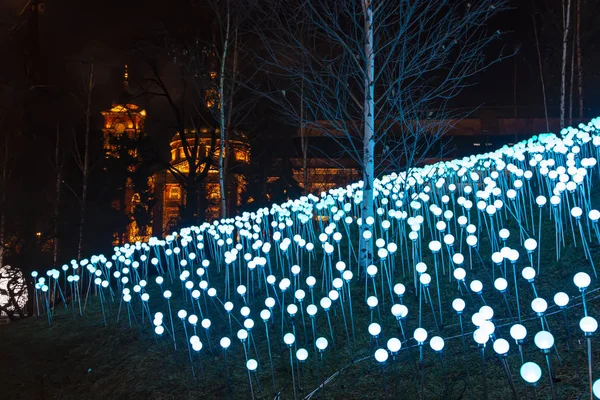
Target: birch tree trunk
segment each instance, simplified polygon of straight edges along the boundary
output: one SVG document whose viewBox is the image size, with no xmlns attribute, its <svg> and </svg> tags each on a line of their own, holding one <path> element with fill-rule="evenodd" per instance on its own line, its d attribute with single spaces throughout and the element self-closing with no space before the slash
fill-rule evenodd
<svg viewBox="0 0 600 400">
<path fill-rule="evenodd" d="M 225 93 L 225 71 L 230 35 L 230 16 L 229 1 L 227 7 L 225 38 L 222 53 L 220 71 L 219 93 L 220 139 L 219 168 L 220 202 L 220 216 L 224 219 L 227 215 L 226 182 L 225 169 L 225 157 L 226 139 L 227 135 L 225 101 L 224 97 Z"/>
<path fill-rule="evenodd" d="M 533 6 L 532 12 L 532 16 L 534 31 L 535 40 L 538 59 L 538 64 L 541 84 L 544 109 L 544 113 L 546 126 L 546 132 L 550 131 L 548 115 L 547 99 L 546 92 L 542 60 L 539 41 L 536 18 L 535 15 L 535 9 Z"/>
<path fill-rule="evenodd" d="M 80 215 L 80 223 L 78 249 L 78 261 L 82 258 L 84 238 L 84 229 L 86 221 L 86 208 L 88 189 L 89 167 L 90 162 L 89 157 L 89 149 L 91 122 L 91 103 L 94 80 L 94 64 L 93 60 L 90 67 L 86 107 L 85 124 L 84 155 L 83 159 L 82 178 L 82 189 Z"/>
<path fill-rule="evenodd" d="M 569 125 L 572 126 L 573 122 L 573 90 L 574 86 L 575 66 L 575 50 L 574 52 L 575 46 L 575 35 L 573 35 L 572 48 L 571 55 L 571 59 L 569 83 Z"/>
<path fill-rule="evenodd" d="M 365 240 L 363 233 L 369 229 L 366 220 L 374 215 L 373 204 L 374 164 L 375 123 L 374 76 L 375 78 L 374 61 L 375 55 L 373 37 L 373 15 L 372 0 L 362 0 L 362 5 L 364 17 L 364 28 L 365 36 L 364 40 L 365 62 L 364 103 L 363 164 L 363 198 L 361 214 L 362 219 L 359 252 L 359 266 L 364 269 L 372 262 L 373 256 L 373 250 L 372 240 Z"/>
<path fill-rule="evenodd" d="M 567 65 L 568 42 L 570 23 L 571 0 L 567 0 L 563 0 L 563 29 L 562 52 L 561 81 L 560 110 L 560 126 L 562 129 L 565 125 L 566 97 Z"/>
<path fill-rule="evenodd" d="M 578 90 L 579 118 L 583 119 L 583 75 L 582 59 L 581 48 L 581 37 L 580 33 L 581 25 L 581 0 L 577 0 L 576 7 L 576 44 L 578 80 Z"/>
<path fill-rule="evenodd" d="M 300 130 L 301 142 L 302 160 L 303 182 L 303 188 L 305 193 L 309 192 L 308 191 L 308 182 L 307 159 L 308 143 L 308 139 L 305 135 L 304 112 L 304 79 L 301 87 L 300 112 Z"/>
</svg>

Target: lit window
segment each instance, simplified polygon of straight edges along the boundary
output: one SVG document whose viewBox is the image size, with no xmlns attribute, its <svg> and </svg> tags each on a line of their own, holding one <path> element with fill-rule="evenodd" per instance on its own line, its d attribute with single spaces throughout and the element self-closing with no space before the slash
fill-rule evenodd
<svg viewBox="0 0 600 400">
<path fill-rule="evenodd" d="M 249 157 L 247 152 L 243 150 L 236 150 L 235 155 L 236 160 L 239 161 L 245 162 L 249 162 Z"/>
<path fill-rule="evenodd" d="M 171 186 L 169 189 L 169 199 L 172 200 L 178 200 L 181 198 L 181 194 L 180 187 L 178 186 Z"/>
</svg>

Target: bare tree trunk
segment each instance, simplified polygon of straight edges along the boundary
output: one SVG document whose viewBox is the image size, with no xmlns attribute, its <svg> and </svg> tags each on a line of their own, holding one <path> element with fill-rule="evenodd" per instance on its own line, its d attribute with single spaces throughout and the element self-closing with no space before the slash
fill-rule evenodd
<svg viewBox="0 0 600 400">
<path fill-rule="evenodd" d="M 79 238 L 78 247 L 78 259 L 82 258 L 84 238 L 84 229 L 86 221 L 86 206 L 88 190 L 89 168 L 90 163 L 89 156 L 89 149 L 91 122 L 91 108 L 92 92 L 94 81 L 94 63 L 92 60 L 90 67 L 88 87 L 86 111 L 84 155 L 83 161 L 82 178 L 82 192 L 81 197 L 80 220 Z"/>
<path fill-rule="evenodd" d="M 372 240 L 365 240 L 363 232 L 368 230 L 368 226 L 365 222 L 369 217 L 373 217 L 374 213 L 373 195 L 374 177 L 375 110 L 374 89 L 374 82 L 375 76 L 374 63 L 375 55 L 373 37 L 373 15 L 372 0 L 362 0 L 362 5 L 364 16 L 364 28 L 365 36 L 364 40 L 365 62 L 364 101 L 363 169 L 363 198 L 361 214 L 362 219 L 359 252 L 359 265 L 365 269 L 373 260 Z"/>
<path fill-rule="evenodd" d="M 573 89 L 574 85 L 575 67 L 575 51 L 571 51 L 571 59 L 570 72 L 569 95 L 569 125 L 572 126 L 573 122 Z M 575 35 L 573 35 L 572 45 L 572 49 L 575 50 Z"/>
<path fill-rule="evenodd" d="M 5 238 L 6 205 L 7 190 L 8 168 L 8 161 L 10 153 L 8 146 L 9 140 L 8 136 L 5 136 L 4 150 L 5 152 L 2 162 L 2 178 L 0 190 L 2 191 L 0 201 L 0 267 L 4 266 Z"/>
<path fill-rule="evenodd" d="M 60 214 L 60 209 L 62 178 L 62 164 L 60 158 L 60 131 L 57 123 L 56 136 L 55 161 L 56 169 L 55 197 L 54 218 L 54 234 L 53 263 L 55 267 L 58 261 L 59 251 L 59 236 L 60 232 L 59 228 Z"/>
<path fill-rule="evenodd" d="M 227 206 L 225 176 L 225 152 L 227 135 L 225 101 L 224 97 L 225 91 L 225 71 L 230 35 L 230 16 L 229 1 L 227 4 L 227 9 L 225 37 L 222 53 L 220 71 L 219 95 L 220 119 L 220 143 L 219 166 L 220 201 L 220 216 L 224 219 L 227 215 Z"/>
<path fill-rule="evenodd" d="M 583 76 L 582 58 L 581 49 L 581 36 L 580 32 L 581 26 L 581 0 L 577 0 L 576 19 L 576 45 L 577 59 L 578 81 L 578 89 L 579 111 L 579 118 L 583 119 Z"/>
<path fill-rule="evenodd" d="M 563 28 L 562 51 L 561 81 L 560 108 L 560 126 L 562 129 L 565 125 L 566 99 L 567 62 L 568 40 L 570 26 L 570 22 L 571 0 L 566 0 L 562 0 L 563 20 Z"/>
<path fill-rule="evenodd" d="M 513 55 L 513 76 L 514 74 L 513 83 L 513 114 L 514 118 L 518 118 L 517 101 L 517 88 L 518 90 L 517 81 L 517 76 L 518 78 L 517 71 L 517 57 Z"/>
<path fill-rule="evenodd" d="M 543 100 L 545 121 L 546 123 L 546 132 L 550 131 L 548 115 L 547 99 L 542 62 L 540 47 L 537 28 L 537 24 L 535 14 L 535 7 L 532 0 L 532 16 L 536 46 L 537 53 L 538 57 L 538 63 L 541 83 Z"/>
<path fill-rule="evenodd" d="M 307 165 L 308 139 L 305 135 L 304 112 L 304 80 L 303 78 L 301 87 L 300 114 L 300 130 L 301 142 L 302 160 L 303 182 L 303 188 L 305 193 L 309 192 L 308 191 L 308 174 Z"/>
<path fill-rule="evenodd" d="M 227 131 L 229 132 L 232 126 L 232 121 L 234 106 L 234 99 L 236 88 L 236 83 L 238 63 L 238 35 L 239 33 L 238 28 L 239 26 L 238 17 L 236 16 L 235 30 L 233 42 L 233 64 L 230 85 L 229 106 L 227 116 Z M 228 176 L 230 157 L 225 157 L 223 168 L 224 172 L 224 181 L 227 189 L 229 187 Z M 230 145 L 226 137 L 226 153 L 232 152 Z M 236 205 L 238 198 L 237 199 L 238 194 L 234 193 L 235 200 L 232 204 L 229 198 L 230 204 Z M 232 157 L 236 157 L 234 153 L 231 153 Z M 231 211 L 228 205 L 227 212 Z"/>
</svg>

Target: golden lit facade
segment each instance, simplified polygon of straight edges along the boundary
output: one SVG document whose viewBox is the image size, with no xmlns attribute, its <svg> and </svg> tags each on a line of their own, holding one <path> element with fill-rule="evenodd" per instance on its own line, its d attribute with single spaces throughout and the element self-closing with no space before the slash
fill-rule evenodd
<svg viewBox="0 0 600 400">
<path fill-rule="evenodd" d="M 118 153 L 116 147 L 115 142 L 120 136 L 125 135 L 131 139 L 137 139 L 143 134 L 146 115 L 146 111 L 133 104 L 126 104 L 122 105 L 113 105 L 110 110 L 101 112 L 104 118 L 104 125 L 103 129 L 104 135 L 104 149 L 107 156 L 118 157 Z M 131 154 L 135 157 L 138 154 Z"/>
<path fill-rule="evenodd" d="M 146 115 L 146 111 L 134 104 L 115 104 L 109 110 L 101 112 L 104 118 L 103 133 L 105 157 L 119 157 L 118 146 L 115 140 L 124 135 L 133 140 L 141 138 L 144 133 L 144 126 Z M 148 240 L 152 235 L 153 230 L 152 226 L 138 227 L 136 221 L 131 218 L 126 230 L 124 237 L 117 233 L 114 234 L 113 244 L 117 245 L 125 241 L 131 242 Z M 115 199 L 112 203 L 114 208 L 133 216 L 135 208 L 140 202 L 140 195 L 134 192 L 131 180 L 128 178 L 124 186 L 123 199 Z M 155 177 L 151 176 L 148 181 L 151 192 L 155 190 Z M 129 149 L 130 155 L 134 158 L 138 158 L 137 149 Z M 127 167 L 133 172 L 132 167 Z"/>
<path fill-rule="evenodd" d="M 325 191 L 358 181 L 362 179 L 361 171 L 352 160 L 340 158 L 336 159 L 322 158 L 311 157 L 307 159 L 306 168 L 306 188 L 304 184 L 305 176 L 303 166 L 303 160 L 299 158 L 288 159 L 293 171 L 293 179 L 308 193 L 318 194 Z M 273 177 L 268 179 L 272 181 L 277 177 Z"/>
<path fill-rule="evenodd" d="M 212 134 L 206 127 L 198 131 L 189 129 L 185 133 L 185 142 L 188 146 L 188 153 L 195 152 L 198 160 L 204 160 L 212 154 L 213 163 L 210 167 L 199 194 L 205 199 L 205 219 L 217 218 L 219 214 L 221 196 L 217 161 L 220 156 L 220 140 L 217 136 L 214 141 L 214 150 L 211 146 L 213 142 Z M 241 133 L 235 132 L 227 142 L 225 149 L 228 173 L 226 178 L 228 210 L 233 210 L 239 207 L 242 201 L 242 195 L 246 187 L 246 180 L 242 172 L 242 167 L 250 163 L 250 147 L 245 136 Z M 171 229 L 177 224 L 181 207 L 185 206 L 185 193 L 181 184 L 172 173 L 165 170 L 163 190 L 160 198 L 162 205 L 162 224 L 165 232 Z M 170 146 L 171 164 L 172 168 L 184 174 L 189 173 L 189 165 L 183 140 L 178 132 L 172 139 Z M 219 136 L 219 129 L 214 133 Z M 194 146 L 197 139 L 198 145 Z"/>
</svg>

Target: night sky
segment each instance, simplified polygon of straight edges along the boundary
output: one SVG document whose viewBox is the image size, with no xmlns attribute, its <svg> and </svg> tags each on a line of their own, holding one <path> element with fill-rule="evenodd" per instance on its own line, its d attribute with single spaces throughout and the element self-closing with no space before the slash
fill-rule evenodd
<svg viewBox="0 0 600 400">
<path fill-rule="evenodd" d="M 99 2 L 68 0 L 47 0 L 44 13 L 40 19 L 40 68 L 43 72 L 45 82 L 50 82 L 63 73 L 75 84 L 82 83 L 81 63 L 94 57 L 96 68 L 97 94 L 98 106 L 114 101 L 120 89 L 120 76 L 123 64 L 132 62 L 133 50 L 146 43 L 160 44 L 161 38 L 165 31 L 174 36 L 210 32 L 212 21 L 211 9 L 200 0 L 175 2 L 130 0 L 126 1 L 110 0 Z M 541 106 L 541 93 L 532 22 L 532 1 L 512 1 L 512 9 L 496 17 L 490 24 L 490 29 L 506 32 L 502 39 L 488 51 L 489 55 L 497 54 L 503 45 L 505 55 L 519 49 L 515 56 L 489 68 L 486 72 L 477 76 L 472 86 L 454 104 L 463 107 L 513 107 L 515 78 L 517 105 L 524 108 L 524 114 Z M 539 31 L 551 106 L 557 106 L 557 83 L 560 71 L 560 37 L 555 25 L 560 23 L 560 2 L 555 0 L 547 2 L 536 2 Z M 597 100 L 591 96 L 598 87 L 593 66 L 595 61 L 597 30 L 589 28 L 590 34 L 584 40 L 584 69 L 586 73 L 586 107 L 592 116 L 597 105 Z M 17 0 L 5 0 L 0 7 L 0 37 L 6 45 L 6 32 L 10 26 L 18 26 L 20 18 L 16 15 L 26 2 Z M 12 42 L 23 41 L 28 27 L 25 23 L 13 36 Z M 589 0 L 585 6 L 593 10 L 598 0 Z M 131 76 L 135 80 L 135 69 Z"/>
</svg>

